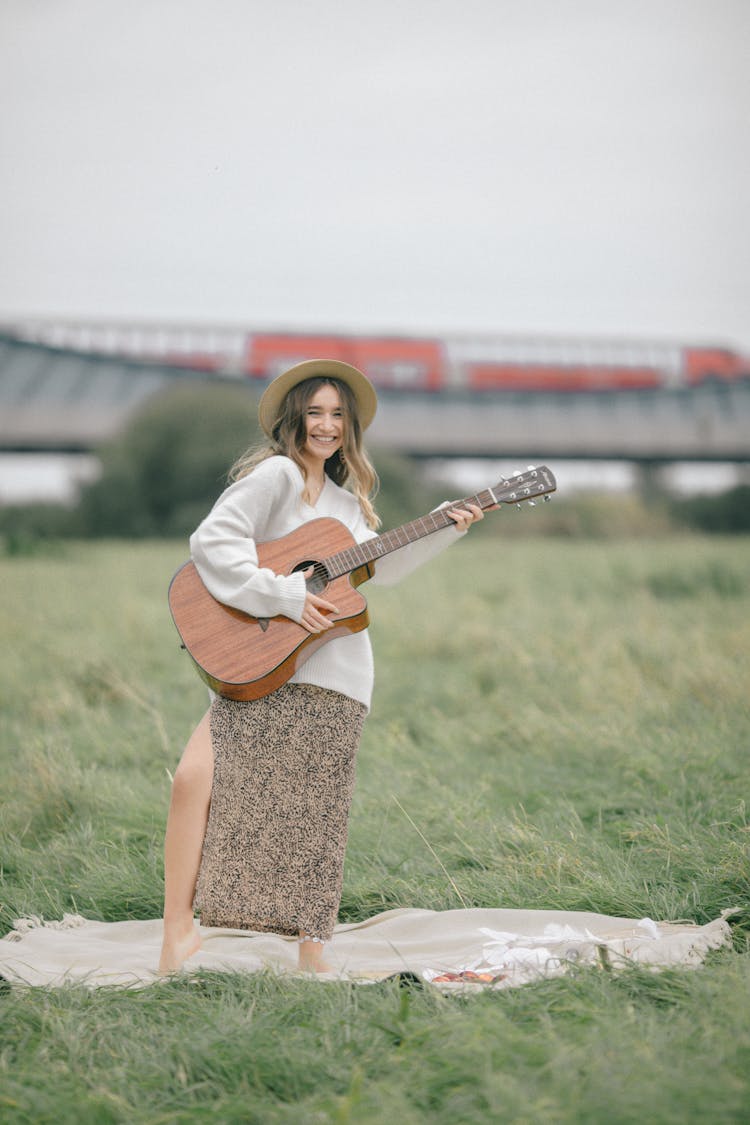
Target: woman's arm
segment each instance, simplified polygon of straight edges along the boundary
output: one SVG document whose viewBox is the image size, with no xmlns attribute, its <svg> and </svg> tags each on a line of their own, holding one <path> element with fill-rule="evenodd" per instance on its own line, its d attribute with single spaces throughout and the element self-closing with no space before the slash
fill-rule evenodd
<svg viewBox="0 0 750 1125">
<path fill-rule="evenodd" d="M 200 576 L 210 593 L 221 602 L 257 617 L 282 614 L 300 623 L 305 610 L 306 589 L 304 574 L 278 575 L 270 569 L 259 566 L 256 542 L 268 538 L 266 532 L 273 510 L 294 502 L 292 481 L 280 466 L 272 466 L 270 459 L 227 489 L 190 539 L 191 555 Z"/>
<path fill-rule="evenodd" d="M 462 537 L 473 523 L 483 518 L 483 510 L 473 505 L 459 509 L 449 508 L 447 503 L 441 506 L 448 509 L 447 513 L 454 521 L 453 525 L 432 533 L 385 556 L 374 563 L 375 573 L 372 579 L 373 583 L 385 586 L 395 585 L 427 562 L 436 557 Z M 376 533 L 369 531 L 365 538 L 373 538 Z"/>
</svg>

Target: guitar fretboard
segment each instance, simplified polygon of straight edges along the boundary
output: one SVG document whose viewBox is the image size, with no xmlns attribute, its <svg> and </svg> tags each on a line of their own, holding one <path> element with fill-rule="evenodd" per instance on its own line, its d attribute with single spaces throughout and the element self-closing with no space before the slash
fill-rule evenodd
<svg viewBox="0 0 750 1125">
<path fill-rule="evenodd" d="M 454 523 L 451 517 L 447 515 L 448 510 L 465 507 L 470 503 L 484 510 L 494 505 L 496 501 L 489 488 L 473 496 L 451 503 L 448 508 L 441 508 L 358 545 L 354 545 L 323 560 L 322 564 L 331 579 L 339 577 Z"/>
</svg>

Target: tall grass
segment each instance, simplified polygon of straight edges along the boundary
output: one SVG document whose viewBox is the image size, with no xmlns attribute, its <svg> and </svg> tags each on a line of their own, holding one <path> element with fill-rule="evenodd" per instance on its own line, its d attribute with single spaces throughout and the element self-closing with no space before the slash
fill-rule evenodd
<svg viewBox="0 0 750 1125">
<path fill-rule="evenodd" d="M 221 1122 L 442 1122 L 747 1121 L 750 1062 L 750 887 L 748 650 L 750 646 L 750 543 L 685 536 L 652 541 L 505 540 L 488 535 L 471 537 L 394 591 L 368 587 L 377 670 L 375 705 L 361 746 L 341 914 L 348 921 L 403 904 L 438 909 L 469 905 L 593 910 L 637 917 L 706 919 L 738 906 L 734 948 L 715 953 L 701 970 L 610 974 L 592 970 L 510 992 L 457 999 L 390 984 L 364 987 L 213 974 L 162 982 L 144 991 L 9 990 L 0 995 L 0 1118 L 10 1121 L 191 1122 L 212 1114 Z M 207 697 L 178 644 L 166 611 L 165 584 L 184 553 L 175 544 L 68 544 L 54 554 L 2 559 L 2 804 L 0 929 L 29 913 L 55 919 L 70 910 L 107 920 L 158 916 L 161 909 L 161 846 L 171 773 Z"/>
</svg>

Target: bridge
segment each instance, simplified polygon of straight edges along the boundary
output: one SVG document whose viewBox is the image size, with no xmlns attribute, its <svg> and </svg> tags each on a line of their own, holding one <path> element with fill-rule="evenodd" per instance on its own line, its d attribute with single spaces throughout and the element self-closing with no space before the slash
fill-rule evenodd
<svg viewBox="0 0 750 1125">
<path fill-rule="evenodd" d="M 676 461 L 750 462 L 750 386 L 746 381 L 732 384 L 716 382 L 697 386 L 602 392 L 497 392 L 451 389 L 440 392 L 382 391 L 377 418 L 367 436 L 372 445 L 417 457 L 481 457 L 541 460 L 624 460 L 652 464 Z M 217 389 L 245 383 L 250 391 L 259 388 L 256 381 L 75 350 L 22 340 L 0 333 L 0 450 L 22 452 L 89 452 L 114 436 L 154 393 L 187 381 L 208 382 Z"/>
</svg>

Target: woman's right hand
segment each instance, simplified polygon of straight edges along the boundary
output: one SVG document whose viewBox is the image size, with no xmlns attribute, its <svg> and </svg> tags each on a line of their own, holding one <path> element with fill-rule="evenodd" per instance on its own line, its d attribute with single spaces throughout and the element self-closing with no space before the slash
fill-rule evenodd
<svg viewBox="0 0 750 1125">
<path fill-rule="evenodd" d="M 309 633 L 319 633 L 331 628 L 334 623 L 322 612 L 326 610 L 330 613 L 338 613 L 337 607 L 328 601 L 312 593 L 308 590 L 306 594 L 305 603 L 300 623 Z M 313 567 L 309 567 L 304 573 L 305 579 L 313 574 Z"/>
</svg>

